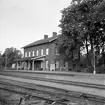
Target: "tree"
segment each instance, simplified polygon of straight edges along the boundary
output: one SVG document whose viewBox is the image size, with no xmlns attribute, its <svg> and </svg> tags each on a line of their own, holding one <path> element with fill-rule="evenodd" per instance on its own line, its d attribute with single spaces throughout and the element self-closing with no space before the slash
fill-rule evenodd
<svg viewBox="0 0 105 105">
<path fill-rule="evenodd" d="M 105 1 L 103 0 L 83 0 L 83 2 L 81 2 L 81 4 L 77 7 L 79 7 L 78 10 L 83 14 L 82 18 L 83 16 L 82 20 L 84 28 L 83 32 L 84 31 L 83 39 L 84 37 L 86 42 L 86 39 L 89 43 L 91 47 L 91 56 L 92 58 L 91 63 L 93 67 L 93 60 L 95 63 L 93 55 L 94 51 L 94 48 L 99 50 L 104 48 L 105 36 Z"/>
<path fill-rule="evenodd" d="M 68 51 L 68 55 L 71 56 L 71 54 L 70 53 L 76 50 L 77 52 L 77 46 L 80 42 L 80 47 L 86 46 L 85 47 L 87 51 L 87 56 L 88 62 L 89 64 L 89 45 L 91 49 L 91 57 L 92 57 L 91 61 L 91 65 L 93 66 L 93 62 L 94 60 L 93 56 L 94 48 L 98 48 L 100 50 L 102 48 L 104 48 L 105 36 L 105 1 L 103 0 L 72 0 L 72 1 L 71 5 L 70 5 L 62 11 L 62 19 L 60 20 L 61 24 L 59 25 L 61 28 L 62 29 L 61 34 L 62 34 L 60 39 L 58 41 L 59 45 L 59 49 L 64 49 L 61 51 L 65 52 Z"/>
<path fill-rule="evenodd" d="M 1 53 L 0 54 L 0 68 L 2 68 L 4 60 Z"/>
<path fill-rule="evenodd" d="M 16 49 L 17 48 L 10 47 L 12 48 L 6 48 L 0 60 L 2 68 L 3 67 L 5 66 L 5 63 L 7 67 L 10 68 L 11 67 L 14 62 L 15 64 L 15 60 L 21 58 L 22 56 L 21 51 Z"/>
</svg>

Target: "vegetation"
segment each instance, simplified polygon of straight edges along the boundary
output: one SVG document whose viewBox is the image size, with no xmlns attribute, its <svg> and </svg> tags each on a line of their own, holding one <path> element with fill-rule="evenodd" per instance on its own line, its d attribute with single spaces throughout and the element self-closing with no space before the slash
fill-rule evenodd
<svg viewBox="0 0 105 105">
<path fill-rule="evenodd" d="M 59 27 L 61 27 L 61 35 L 57 42 L 57 45 L 59 49 L 59 52 L 65 54 L 65 58 L 69 58 L 70 59 L 74 62 L 75 60 L 78 61 L 77 65 L 81 60 L 81 54 L 83 54 L 85 50 L 86 52 L 86 54 L 87 66 L 93 68 L 95 60 L 96 57 L 96 65 L 98 66 L 105 65 L 105 27 L 105 1 L 103 0 L 72 0 L 71 4 L 66 8 L 65 7 L 62 11 L 62 18 L 61 18 Z M 94 58 L 94 51 L 95 49 L 95 54 L 96 56 Z M 76 60 L 75 58 L 76 55 Z"/>
<path fill-rule="evenodd" d="M 0 68 L 4 68 L 5 66 L 5 65 L 9 68 L 13 67 L 12 66 L 12 64 L 14 64 L 16 59 L 18 59 L 22 57 L 21 51 L 16 49 L 17 48 L 10 47 L 12 48 L 6 48 L 3 54 L 1 54 L 0 59 Z"/>
</svg>

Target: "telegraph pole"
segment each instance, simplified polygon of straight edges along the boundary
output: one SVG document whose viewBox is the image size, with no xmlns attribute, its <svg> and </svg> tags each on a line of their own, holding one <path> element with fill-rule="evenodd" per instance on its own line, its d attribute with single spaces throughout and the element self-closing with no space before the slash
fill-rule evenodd
<svg viewBox="0 0 105 105">
<path fill-rule="evenodd" d="M 95 59 L 95 47 L 93 53 L 94 54 L 93 59 L 94 57 L 93 61 L 94 69 L 93 74 L 96 74 L 96 70 Z"/>
</svg>

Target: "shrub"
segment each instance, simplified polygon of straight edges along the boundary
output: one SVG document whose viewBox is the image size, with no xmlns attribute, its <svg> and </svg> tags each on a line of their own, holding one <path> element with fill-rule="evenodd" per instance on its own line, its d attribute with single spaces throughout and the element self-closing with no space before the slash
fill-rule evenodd
<svg viewBox="0 0 105 105">
<path fill-rule="evenodd" d="M 94 71 L 93 67 L 90 66 L 84 69 L 82 69 L 82 72 L 93 73 L 93 69 Z"/>
<path fill-rule="evenodd" d="M 100 66 L 96 68 L 96 72 L 99 73 L 105 73 L 105 66 Z"/>
</svg>

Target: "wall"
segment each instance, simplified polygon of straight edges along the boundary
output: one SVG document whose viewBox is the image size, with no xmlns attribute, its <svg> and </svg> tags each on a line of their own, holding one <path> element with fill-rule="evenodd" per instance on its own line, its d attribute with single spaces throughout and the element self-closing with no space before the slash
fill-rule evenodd
<svg viewBox="0 0 105 105">
<path fill-rule="evenodd" d="M 39 56 L 41 56 L 41 49 L 43 49 L 44 53 L 44 55 L 46 55 L 45 57 L 42 65 L 41 66 L 43 65 L 44 70 L 47 70 L 45 69 L 46 61 L 48 61 L 48 70 L 52 70 L 53 67 L 54 69 L 55 61 L 58 61 L 59 63 L 59 68 L 56 69 L 56 71 L 63 70 L 61 68 L 65 67 L 64 66 L 64 57 L 59 54 L 56 55 L 55 52 L 56 48 L 55 41 L 50 42 L 52 43 L 48 43 L 41 45 L 36 46 L 32 47 L 26 48 L 25 47 L 24 52 L 28 51 L 27 52 L 31 51 L 31 58 L 32 56 L 32 51 L 33 51 L 37 52 L 35 51 L 39 50 Z M 46 49 L 49 48 L 49 55 L 47 55 L 46 54 Z M 36 53 L 35 54 L 36 56 Z"/>
</svg>

